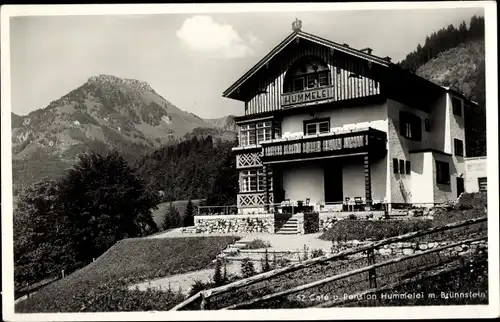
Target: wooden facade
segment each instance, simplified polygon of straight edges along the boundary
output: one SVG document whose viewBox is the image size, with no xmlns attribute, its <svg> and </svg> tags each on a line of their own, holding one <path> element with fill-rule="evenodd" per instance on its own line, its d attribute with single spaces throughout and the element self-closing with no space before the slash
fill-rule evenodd
<svg viewBox="0 0 500 322">
<path fill-rule="evenodd" d="M 354 99 L 380 94 L 380 84 L 372 73 L 372 63 L 367 61 L 305 40 L 301 39 L 289 45 L 292 47 L 278 55 L 277 59 L 270 63 L 260 72 L 255 81 L 249 84 L 249 96 L 245 102 L 245 115 L 249 115 L 275 111 L 282 109 L 282 97 L 284 93 L 284 82 L 287 71 L 295 62 L 304 57 L 311 57 L 318 58 L 328 65 L 329 71 L 329 84 L 328 89 L 332 91 L 331 97 L 322 101 L 322 103 Z"/>
</svg>

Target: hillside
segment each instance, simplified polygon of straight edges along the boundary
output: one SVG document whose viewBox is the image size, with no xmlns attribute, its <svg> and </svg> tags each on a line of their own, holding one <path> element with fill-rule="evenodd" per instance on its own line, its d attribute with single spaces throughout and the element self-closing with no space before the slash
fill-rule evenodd
<svg viewBox="0 0 500 322">
<path fill-rule="evenodd" d="M 229 115 L 224 117 L 215 119 L 204 119 L 204 121 L 211 124 L 216 128 L 229 131 L 236 131 L 236 124 L 234 118 L 236 117 L 233 115 Z"/>
<path fill-rule="evenodd" d="M 443 52 L 417 69 L 416 74 L 433 82 L 440 85 L 449 87 L 463 94 L 470 99 L 479 103 L 479 107 L 472 108 L 465 110 L 466 155 L 470 157 L 477 156 L 486 155 L 486 129 L 485 94 L 485 45 L 484 40 L 477 40 L 464 43 Z"/>
<path fill-rule="evenodd" d="M 45 177 L 54 179 L 73 163 L 79 153 L 92 149 L 102 151 L 117 148 L 127 160 L 133 162 L 139 157 L 163 145 L 177 142 L 190 133 L 202 129 L 210 129 L 213 136 L 231 140 L 236 134 L 219 128 L 213 123 L 208 122 L 193 114 L 180 109 L 162 97 L 146 82 L 130 79 L 124 79 L 108 75 L 91 76 L 84 84 L 42 109 L 34 111 L 25 116 L 12 115 L 12 134 L 13 180 L 14 184 L 35 182 Z"/>
</svg>

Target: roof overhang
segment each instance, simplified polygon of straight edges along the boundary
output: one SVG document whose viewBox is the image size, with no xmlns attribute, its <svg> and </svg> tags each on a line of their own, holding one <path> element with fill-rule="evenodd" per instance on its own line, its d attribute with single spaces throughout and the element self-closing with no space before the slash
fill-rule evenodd
<svg viewBox="0 0 500 322">
<path fill-rule="evenodd" d="M 232 85 L 228 89 L 223 92 L 223 97 L 238 99 L 238 95 L 235 95 L 238 90 L 243 84 L 264 67 L 277 55 L 281 52 L 290 44 L 297 39 L 303 39 L 329 48 L 353 56 L 363 59 L 382 66 L 388 66 L 392 64 L 387 60 L 371 54 L 342 45 L 320 37 L 300 31 L 291 34 L 274 48 L 255 65 L 249 70 Z"/>
</svg>

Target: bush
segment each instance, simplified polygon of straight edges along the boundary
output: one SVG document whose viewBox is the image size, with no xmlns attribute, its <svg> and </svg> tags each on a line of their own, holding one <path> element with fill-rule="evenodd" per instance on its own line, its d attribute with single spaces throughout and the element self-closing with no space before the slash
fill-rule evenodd
<svg viewBox="0 0 500 322">
<path fill-rule="evenodd" d="M 265 249 L 265 253 L 262 260 L 261 261 L 262 272 L 266 272 L 271 270 L 272 269 L 271 266 L 269 259 L 269 256 L 267 248 Z"/>
<path fill-rule="evenodd" d="M 285 267 L 289 265 L 291 261 L 289 261 L 291 260 L 285 257 L 282 257 L 278 259 L 276 264 L 278 268 L 279 267 Z"/>
<path fill-rule="evenodd" d="M 267 241 L 261 240 L 263 239 L 256 238 L 249 243 L 247 244 L 246 249 L 258 249 L 267 248 L 271 247 L 271 244 Z"/>
<path fill-rule="evenodd" d="M 241 273 L 244 278 L 250 277 L 256 274 L 256 273 L 253 262 L 248 258 L 246 258 L 241 261 Z"/>
<path fill-rule="evenodd" d="M 337 241 L 354 240 L 364 241 L 369 239 L 378 240 L 400 235 L 410 232 L 429 228 L 433 225 L 431 220 L 393 220 L 371 221 L 346 220 L 348 219 L 340 221 L 330 229 L 324 232 L 319 238 L 325 240 Z"/>
<path fill-rule="evenodd" d="M 223 274 L 222 270 L 222 266 L 221 259 L 218 258 L 216 261 L 214 271 L 213 280 L 213 284 L 216 286 L 220 286 L 224 284 L 226 276 L 223 276 L 227 274 L 228 273 Z"/>
<path fill-rule="evenodd" d="M 204 282 L 200 280 L 195 280 L 192 285 L 189 292 L 188 297 L 192 297 L 193 296 L 199 292 L 214 287 L 214 284 L 210 282 Z"/>
<path fill-rule="evenodd" d="M 315 249 L 313 250 L 312 250 L 311 254 L 311 258 L 313 258 L 320 257 L 325 255 L 325 252 L 321 249 Z"/>
<path fill-rule="evenodd" d="M 481 193 L 477 192 L 479 193 L 462 193 L 459 199 L 458 200 L 457 205 L 460 210 L 473 209 L 477 208 L 482 209 L 487 206 L 487 194 L 485 193 Z"/>
</svg>

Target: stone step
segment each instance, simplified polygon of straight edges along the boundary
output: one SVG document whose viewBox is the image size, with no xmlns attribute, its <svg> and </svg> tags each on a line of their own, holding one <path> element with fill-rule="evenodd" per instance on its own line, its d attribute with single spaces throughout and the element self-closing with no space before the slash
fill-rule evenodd
<svg viewBox="0 0 500 322">
<path fill-rule="evenodd" d="M 281 227 L 298 227 L 298 224 L 296 223 L 286 223 Z"/>
<path fill-rule="evenodd" d="M 298 231 L 296 230 L 280 230 L 275 234 L 298 234 Z"/>
<path fill-rule="evenodd" d="M 228 254 L 235 253 L 239 253 L 239 248 L 237 248 L 229 247 L 225 249 L 224 248 L 223 253 Z"/>
</svg>

